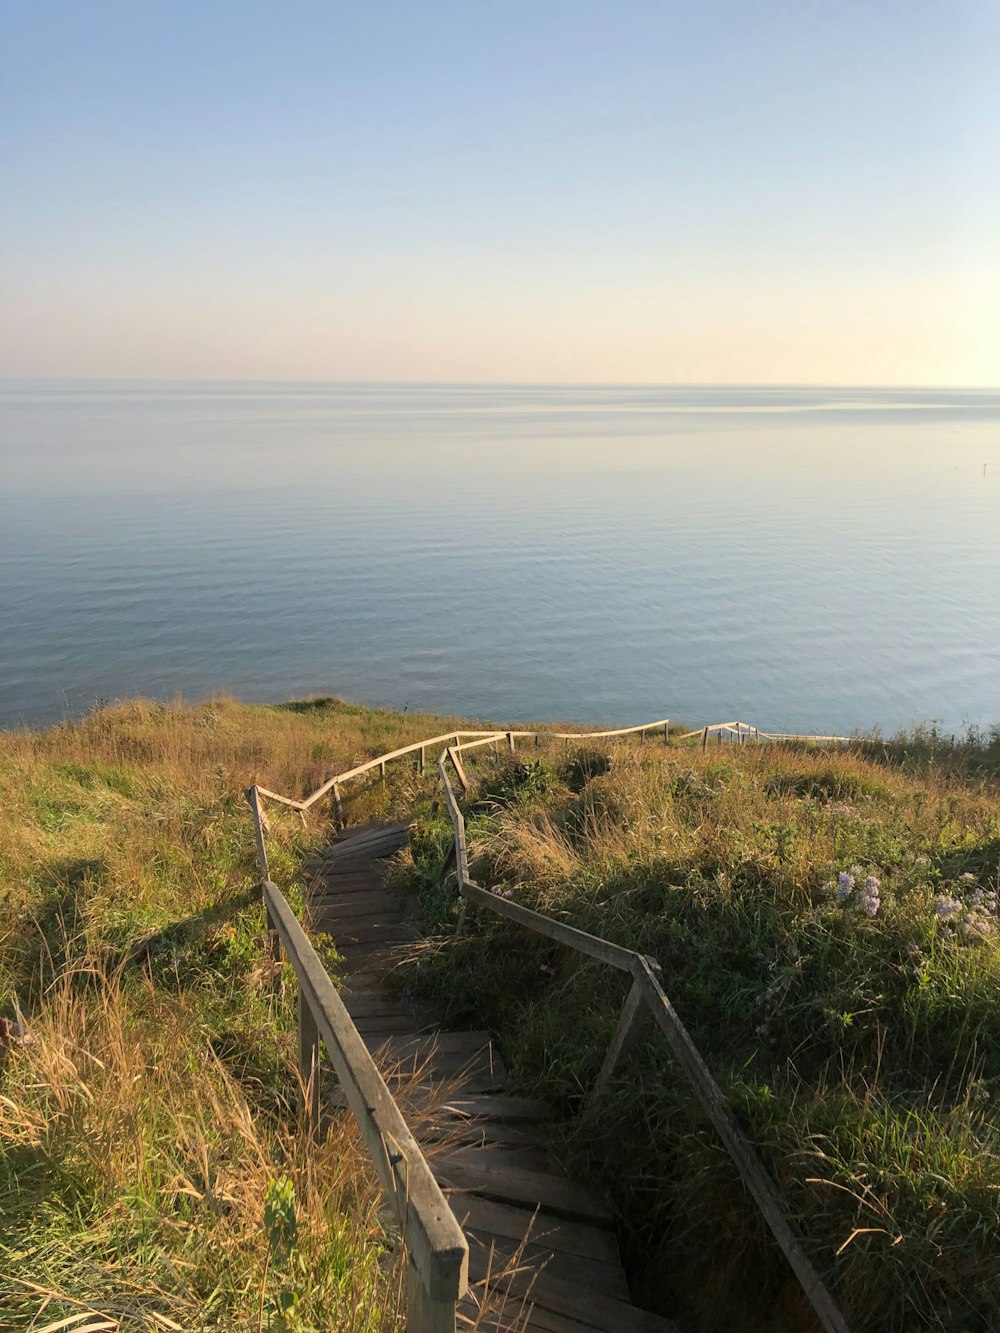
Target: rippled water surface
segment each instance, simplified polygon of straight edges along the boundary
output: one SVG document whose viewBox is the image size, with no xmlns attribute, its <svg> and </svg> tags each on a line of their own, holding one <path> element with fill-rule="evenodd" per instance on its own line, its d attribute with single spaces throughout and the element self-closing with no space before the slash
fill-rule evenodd
<svg viewBox="0 0 1000 1333">
<path fill-rule="evenodd" d="M 282 384 L 6 384 L 0 396 L 0 725 L 51 720 L 123 694 L 200 697 L 221 689 L 258 701 L 311 693 L 505 719 L 554 718 L 623 723 L 666 715 L 695 723 L 738 716 L 768 728 L 847 729 L 937 719 L 947 728 L 1000 721 L 1000 393 L 987 391 L 421 387 Z"/>
</svg>

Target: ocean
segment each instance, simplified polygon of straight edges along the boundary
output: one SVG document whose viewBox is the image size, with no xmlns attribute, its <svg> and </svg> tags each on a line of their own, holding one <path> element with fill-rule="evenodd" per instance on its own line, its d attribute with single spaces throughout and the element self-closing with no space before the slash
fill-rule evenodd
<svg viewBox="0 0 1000 1333">
<path fill-rule="evenodd" d="M 740 718 L 767 730 L 887 730 L 933 721 L 946 731 L 1000 722 L 1000 391 L 717 387 L 509 386 L 306 383 L 5 383 L 0 393 L 0 726 L 53 722 L 122 696 L 199 699 L 221 691 L 259 702 L 313 694 L 501 720 L 555 719 L 617 726 L 667 716 L 691 724 Z"/>
</svg>

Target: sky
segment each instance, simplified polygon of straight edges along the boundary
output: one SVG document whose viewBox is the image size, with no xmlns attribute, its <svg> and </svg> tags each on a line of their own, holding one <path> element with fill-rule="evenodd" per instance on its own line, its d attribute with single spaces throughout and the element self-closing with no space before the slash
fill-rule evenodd
<svg viewBox="0 0 1000 1333">
<path fill-rule="evenodd" d="M 747 3 L 431 2 L 402 4 L 235 0 L 0 0 L 0 375 L 8 377 L 292 379 L 547 382 L 997 385 L 1000 381 L 1000 0 L 753 0 Z"/>
</svg>

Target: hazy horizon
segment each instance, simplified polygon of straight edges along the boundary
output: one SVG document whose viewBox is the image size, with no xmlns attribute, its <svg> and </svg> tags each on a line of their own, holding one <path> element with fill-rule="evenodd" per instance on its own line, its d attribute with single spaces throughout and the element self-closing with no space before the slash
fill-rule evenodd
<svg viewBox="0 0 1000 1333">
<path fill-rule="evenodd" d="M 51 384 L 141 384 L 162 385 L 213 384 L 265 385 L 274 384 L 403 387 L 535 388 L 690 389 L 803 389 L 841 391 L 853 389 L 896 391 L 910 389 L 918 391 L 953 390 L 994 392 L 1000 388 L 1000 380 L 982 383 L 853 381 L 849 382 L 794 380 L 717 381 L 705 380 L 594 380 L 440 379 L 305 377 L 287 376 L 140 376 L 0 375 L 0 384 L 10 385 L 40 383 Z"/>
</svg>

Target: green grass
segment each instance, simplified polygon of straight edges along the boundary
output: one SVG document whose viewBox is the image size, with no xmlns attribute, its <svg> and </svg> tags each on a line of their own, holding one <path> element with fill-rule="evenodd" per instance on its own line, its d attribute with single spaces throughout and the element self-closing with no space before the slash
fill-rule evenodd
<svg viewBox="0 0 1000 1333">
<path fill-rule="evenodd" d="M 661 747 L 650 743 L 479 760 L 481 779 L 466 807 L 473 878 L 506 887 L 518 900 L 660 960 L 668 993 L 786 1198 L 811 1254 L 859 1333 L 995 1330 L 1000 1306 L 1000 928 L 995 896 L 1000 887 L 1000 747 L 995 736 L 948 741 L 920 736 L 860 744 L 842 752 L 797 747 Z M 680 1073 L 651 1029 L 605 1096 L 590 1095 L 625 991 L 609 970 L 471 911 L 468 934 L 424 958 L 412 984 L 451 1021 L 493 1024 L 525 1090 L 544 1094 L 565 1116 L 561 1150 L 571 1170 L 604 1185 L 633 1223 L 630 1239 L 639 1291 L 691 1329 L 810 1328 L 793 1280 Z M 455 896 L 438 879 L 450 829 L 439 817 L 417 824 L 407 878 L 420 890 L 429 931 L 453 931 Z M 842 903 L 836 893 L 839 872 L 853 873 L 854 887 Z"/>
<path fill-rule="evenodd" d="M 271 709 L 218 700 L 196 708 L 134 701 L 44 733 L 0 732 L 0 1018 L 22 1021 L 25 1037 L 0 1049 L 0 1329 L 39 1329 L 78 1317 L 81 1326 L 130 1329 L 320 1330 L 367 1333 L 398 1328 L 396 1255 L 379 1217 L 376 1183 L 349 1117 L 342 1117 L 319 1148 L 300 1133 L 294 1050 L 295 996 L 286 976 L 274 979 L 265 955 L 251 824 L 241 790 L 252 781 L 295 794 L 311 790 L 328 773 L 450 725 L 450 720 L 400 715 L 324 701 Z M 272 810 L 271 874 L 294 899 L 300 856 L 326 832 Z M 374 809 L 390 795 L 377 792 L 359 804 Z"/>
<path fill-rule="evenodd" d="M 252 837 L 241 789 L 253 781 L 293 796 L 311 792 L 329 773 L 457 724 L 457 719 L 402 716 L 325 699 L 268 708 L 220 700 L 195 708 L 130 702 L 43 733 L 0 733 L 0 1017 L 23 1019 L 25 1037 L 0 1050 L 0 1329 L 38 1329 L 91 1312 L 118 1328 L 388 1331 L 399 1327 L 397 1250 L 380 1219 L 375 1179 L 347 1116 L 317 1148 L 299 1131 L 292 989 L 264 957 Z M 1000 888 L 1000 737 L 947 738 L 926 732 L 827 751 L 804 746 L 699 748 L 650 742 L 531 748 L 514 760 L 475 752 L 479 780 L 465 807 L 476 880 L 662 961 L 667 990 L 784 1195 L 810 1252 L 859 1333 L 987 1333 L 1000 1312 L 1000 947 L 991 895 Z M 625 992 L 621 977 L 475 911 L 457 941 L 454 881 L 440 878 L 450 827 L 430 811 L 435 781 L 402 764 L 352 802 L 353 817 L 411 815 L 414 836 L 396 874 L 419 892 L 427 931 L 442 943 L 423 952 L 407 982 L 451 1023 L 494 1027 L 523 1090 L 544 1094 L 562 1116 L 558 1151 L 574 1174 L 604 1187 L 621 1205 L 636 1295 L 697 1330 L 809 1330 L 801 1294 L 661 1041 L 649 1029 L 604 1095 L 591 1092 Z M 272 805 L 271 875 L 294 899 L 301 856 L 325 835 L 321 809 L 309 828 Z M 837 874 L 855 867 L 852 894 L 838 902 Z M 866 876 L 880 880 L 876 913 L 865 911 Z"/>
</svg>

